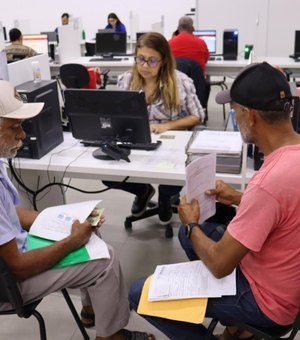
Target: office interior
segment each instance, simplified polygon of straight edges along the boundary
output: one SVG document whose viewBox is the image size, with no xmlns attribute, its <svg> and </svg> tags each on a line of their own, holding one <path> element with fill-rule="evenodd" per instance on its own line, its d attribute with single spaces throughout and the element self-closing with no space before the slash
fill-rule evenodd
<svg viewBox="0 0 300 340">
<path fill-rule="evenodd" d="M 217 33 L 217 54 L 223 54 L 223 31 L 227 29 L 237 29 L 239 33 L 238 58 L 244 60 L 244 45 L 254 45 L 254 58 L 286 58 L 293 53 L 295 30 L 300 30 L 298 19 L 300 4 L 298 0 L 288 0 L 284 2 L 277 0 L 231 0 L 227 2 L 220 0 L 188 0 L 184 1 L 172 0 L 144 2 L 115 0 L 109 3 L 92 0 L 85 4 L 78 0 L 66 3 L 58 0 L 39 2 L 28 0 L 25 5 L 19 0 L 14 2 L 2 4 L 0 21 L 7 31 L 13 27 L 19 27 L 24 34 L 36 34 L 53 30 L 60 25 L 60 17 L 63 12 L 71 13 L 71 21 L 79 32 L 85 31 L 86 40 L 94 40 L 96 31 L 105 27 L 108 13 L 115 12 L 127 28 L 127 42 L 135 43 L 136 32 L 158 30 L 169 39 L 177 26 L 178 19 L 183 15 L 190 15 L 194 20 L 196 30 L 214 29 Z M 128 287 L 135 279 L 153 272 L 157 264 L 183 262 L 187 259 L 179 244 L 177 237 L 180 222 L 177 215 L 173 216 L 172 227 L 174 237 L 166 238 L 166 227 L 160 224 L 157 216 L 135 222 L 131 230 L 124 229 L 124 220 L 130 211 L 133 196 L 125 192 L 110 190 L 101 195 L 106 218 L 102 233 L 103 239 L 113 246 L 120 260 Z M 65 302 L 60 293 L 55 293 L 45 298 L 39 308 L 45 319 L 49 339 L 59 339 L 74 340 L 82 338 Z M 34 339 L 38 338 L 38 327 L 34 317 L 28 320 L 20 319 L 15 316 L 0 316 L 0 338 L 4 340 L 17 338 Z M 206 125 L 199 129 L 224 130 L 223 108 L 214 102 L 215 94 L 222 89 L 218 86 L 212 86 L 208 106 L 209 118 Z M 8 75 L 16 86 L 33 80 L 31 60 L 24 61 L 9 65 Z M 163 340 L 168 338 L 132 311 L 128 328 L 134 330 L 149 331 L 159 339 Z M 57 69 L 52 68 L 47 55 L 32 57 L 40 63 L 42 79 L 50 81 L 53 74 L 57 74 Z M 65 63 L 82 55 L 82 48 L 66 45 L 63 58 L 59 63 Z M 96 198 L 88 194 L 83 194 L 68 189 L 65 194 L 68 203 L 83 201 Z M 93 190 L 96 185 L 101 187 L 100 181 L 76 179 L 71 184 Z M 82 308 L 78 291 L 70 291 L 72 299 L 78 311 Z M 226 78 L 226 83 L 229 87 L 235 76 L 230 74 Z M 212 76 L 217 80 L 222 80 L 224 76 L 216 71 Z M 95 335 L 94 328 L 86 330 L 92 339 Z M 59 101 L 62 106 L 61 92 L 58 86 Z M 109 84 L 107 89 L 115 89 L 115 84 Z M 226 113 L 228 117 L 229 106 L 225 106 Z M 216 331 L 222 333 L 222 326 Z M 117 204 L 119 214 L 115 213 Z M 128 45 L 129 50 L 135 45 Z M 300 340 L 299 333 L 295 339 Z"/>
</svg>

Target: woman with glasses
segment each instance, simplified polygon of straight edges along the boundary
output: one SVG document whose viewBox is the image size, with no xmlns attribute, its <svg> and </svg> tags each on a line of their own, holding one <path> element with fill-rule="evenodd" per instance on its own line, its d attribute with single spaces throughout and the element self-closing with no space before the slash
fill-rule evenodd
<svg viewBox="0 0 300 340">
<path fill-rule="evenodd" d="M 145 33 L 138 39 L 135 52 L 135 63 L 132 70 L 125 73 L 118 78 L 118 87 L 125 90 L 140 90 L 144 91 L 147 103 L 151 132 L 156 133 L 162 133 L 169 130 L 182 130 L 189 129 L 198 124 L 204 120 L 204 112 L 196 94 L 193 81 L 184 74 L 175 69 L 175 62 L 173 58 L 167 41 L 164 36 L 158 33 Z M 137 217 L 142 216 L 146 209 L 148 204 L 155 193 L 155 189 L 150 184 L 132 183 L 126 183 L 118 184 L 117 188 L 133 193 L 136 197 L 133 203 L 131 211 L 132 215 Z M 167 185 L 159 185 L 159 217 L 162 224 L 168 224 L 172 218 L 172 198 L 177 197 L 182 187 Z M 104 184 L 110 187 L 116 187 L 116 182 L 105 181 Z"/>
</svg>

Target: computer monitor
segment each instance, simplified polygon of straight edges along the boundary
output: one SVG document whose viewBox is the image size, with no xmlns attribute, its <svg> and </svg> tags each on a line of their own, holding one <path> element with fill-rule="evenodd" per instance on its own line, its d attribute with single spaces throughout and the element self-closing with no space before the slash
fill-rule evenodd
<svg viewBox="0 0 300 340">
<path fill-rule="evenodd" d="M 47 31 L 45 32 L 41 32 L 42 35 L 47 35 L 48 39 L 48 43 L 50 44 L 55 43 L 57 43 L 58 35 L 55 31 Z"/>
<path fill-rule="evenodd" d="M 105 142 L 151 143 L 151 135 L 147 107 L 144 93 L 139 91 L 78 89 L 66 89 L 64 93 L 65 99 L 65 112 L 69 119 L 72 134 L 74 138 L 84 140 L 99 140 Z"/>
<path fill-rule="evenodd" d="M 30 35 L 23 35 L 23 44 L 33 49 L 39 54 L 48 54 L 48 38 L 46 34 L 34 34 Z"/>
<path fill-rule="evenodd" d="M 126 40 L 127 36 L 125 32 L 114 32 L 102 31 L 104 32 L 100 32 L 96 33 L 96 55 L 104 56 L 111 56 L 121 54 L 126 54 L 126 46 L 127 42 Z"/>
<path fill-rule="evenodd" d="M 295 33 L 295 37 L 294 52 L 294 56 L 296 57 L 300 57 L 300 31 L 298 30 L 296 30 Z"/>
<path fill-rule="evenodd" d="M 216 35 L 216 30 L 197 30 L 193 31 L 193 35 L 194 35 L 204 40 L 207 46 L 210 53 L 211 54 L 215 54 L 216 52 L 216 40 L 217 42 Z"/>
</svg>

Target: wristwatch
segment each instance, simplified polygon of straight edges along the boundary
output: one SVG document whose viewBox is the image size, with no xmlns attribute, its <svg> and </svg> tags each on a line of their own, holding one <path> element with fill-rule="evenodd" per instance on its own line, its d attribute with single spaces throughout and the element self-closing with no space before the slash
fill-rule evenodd
<svg viewBox="0 0 300 340">
<path fill-rule="evenodd" d="M 197 226 L 199 227 L 201 226 L 197 223 L 189 223 L 184 226 L 185 230 L 185 234 L 188 239 L 190 239 L 192 229 Z"/>
</svg>

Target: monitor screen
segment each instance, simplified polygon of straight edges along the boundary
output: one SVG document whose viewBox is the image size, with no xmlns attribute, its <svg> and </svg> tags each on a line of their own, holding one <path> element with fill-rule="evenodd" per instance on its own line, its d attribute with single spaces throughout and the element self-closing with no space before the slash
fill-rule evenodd
<svg viewBox="0 0 300 340">
<path fill-rule="evenodd" d="M 300 31 L 298 30 L 296 30 L 295 33 L 295 37 L 294 52 L 295 56 L 298 57 L 300 56 Z"/>
<path fill-rule="evenodd" d="M 216 30 L 197 30 L 193 31 L 193 33 L 194 35 L 204 40 L 207 46 L 210 53 L 212 54 L 216 53 Z"/>
<path fill-rule="evenodd" d="M 109 55 L 126 54 L 126 33 L 124 32 L 114 32 L 102 31 L 104 32 L 100 32 L 96 33 L 96 55 L 103 55 L 101 56 Z"/>
<path fill-rule="evenodd" d="M 65 97 L 65 112 L 69 119 L 70 124 L 73 137 L 77 139 L 88 140 L 94 140 L 137 143 L 151 143 L 151 135 L 147 107 L 144 93 L 139 91 L 78 89 L 66 89 L 64 93 Z"/>
<path fill-rule="evenodd" d="M 48 38 L 46 34 L 37 34 L 33 35 L 23 35 L 23 44 L 33 49 L 39 54 L 48 54 Z"/>
<path fill-rule="evenodd" d="M 48 43 L 50 44 L 57 43 L 58 34 L 54 31 L 48 31 L 44 32 L 41 32 L 42 35 L 47 35 L 48 39 Z"/>
</svg>

